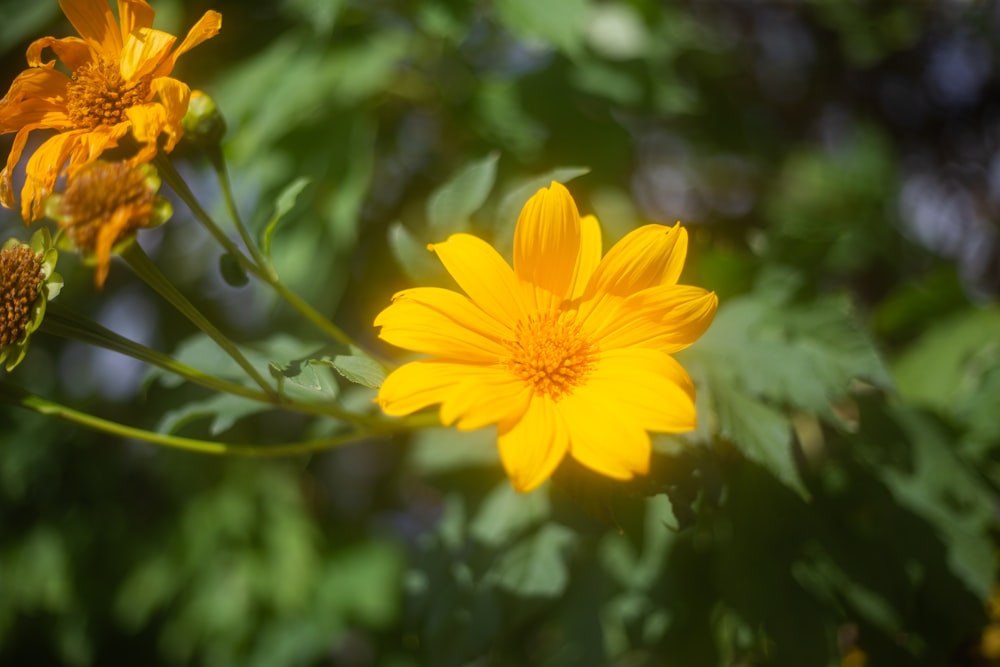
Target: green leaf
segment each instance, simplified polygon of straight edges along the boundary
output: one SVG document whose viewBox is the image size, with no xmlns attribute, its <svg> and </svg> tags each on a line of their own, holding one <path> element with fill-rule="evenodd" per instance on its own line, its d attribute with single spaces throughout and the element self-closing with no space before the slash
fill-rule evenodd
<svg viewBox="0 0 1000 667">
<path fill-rule="evenodd" d="M 470 536 L 487 546 L 496 547 L 505 544 L 526 529 L 548 518 L 551 509 L 548 494 L 544 489 L 526 494 L 516 492 L 508 480 L 504 480 L 487 496 L 470 526 Z"/>
<path fill-rule="evenodd" d="M 286 186 L 276 198 L 274 212 L 271 218 L 263 230 L 261 237 L 261 250 L 266 257 L 270 258 L 270 252 L 273 236 L 277 228 L 279 221 L 293 209 L 300 193 L 310 182 L 308 178 L 300 177 Z"/>
<path fill-rule="evenodd" d="M 736 444 L 745 456 L 763 466 L 785 484 L 803 497 L 809 496 L 801 480 L 793 454 L 791 436 L 791 422 L 783 412 L 753 398 L 720 378 L 715 378 L 710 389 L 717 418 L 719 436 Z"/>
<path fill-rule="evenodd" d="M 395 222 L 388 227 L 388 241 L 391 252 L 410 281 L 419 284 L 428 284 L 441 283 L 446 278 L 446 273 L 434 254 L 427 249 L 427 244 L 420 241 L 400 222 Z"/>
<path fill-rule="evenodd" d="M 291 361 L 285 364 L 269 363 L 268 369 L 271 375 L 279 380 L 279 389 L 283 395 L 293 398 L 314 402 L 318 400 L 334 400 L 339 393 L 339 388 L 334 377 L 329 373 L 328 364 L 324 359 L 305 359 Z"/>
<path fill-rule="evenodd" d="M 201 418 L 210 418 L 209 432 L 214 436 L 231 428 L 235 422 L 246 416 L 270 409 L 270 405 L 242 397 L 223 394 L 217 394 L 205 399 L 188 403 L 174 410 L 164 413 L 157 426 L 157 431 L 164 433 L 173 433 L 186 424 Z"/>
<path fill-rule="evenodd" d="M 470 432 L 447 428 L 429 428 L 417 431 L 413 436 L 409 452 L 410 464 L 414 470 L 426 475 L 430 475 L 468 467 L 494 467 L 500 462 L 496 442 L 496 432 L 494 428 L 485 428 Z"/>
<path fill-rule="evenodd" d="M 352 346 L 350 355 L 338 355 L 327 361 L 337 372 L 349 381 L 370 388 L 379 388 L 386 377 L 386 370 L 380 363 L 360 349 Z"/>
<path fill-rule="evenodd" d="M 1000 308 L 992 307 L 981 309 L 970 309 L 943 321 L 935 323 L 901 354 L 893 365 L 893 371 L 901 396 L 913 403 L 933 408 L 945 414 L 951 414 L 956 404 L 978 393 L 981 375 L 994 366 L 1000 352 Z"/>
<path fill-rule="evenodd" d="M 522 597 L 534 597 L 555 598 L 562 594 L 569 582 L 569 573 L 566 561 L 566 553 L 575 544 L 576 536 L 572 530 L 560 524 L 550 523 L 542 526 L 539 530 L 518 542 L 503 554 L 486 575 L 500 588 Z"/>
<path fill-rule="evenodd" d="M 836 424 L 840 422 L 833 405 L 848 394 L 852 382 L 862 379 L 886 390 L 891 386 L 890 377 L 870 339 L 853 317 L 845 299 L 828 297 L 809 304 L 791 305 L 763 290 L 722 304 L 711 328 L 693 347 L 677 356 L 685 364 L 689 363 L 694 375 L 706 378 L 719 436 L 732 441 L 749 458 L 755 460 L 800 494 L 804 493 L 791 452 L 790 423 L 782 407 L 811 411 Z"/>
<path fill-rule="evenodd" d="M 549 0 L 542 2 L 531 0 L 503 0 L 495 4 L 495 9 L 501 22 L 512 32 L 527 39 L 544 41 L 572 57 L 577 55 L 581 52 L 592 3 L 588 0 Z"/>
<path fill-rule="evenodd" d="M 900 504 L 928 519 L 948 546 L 948 559 L 951 570 L 982 600 L 988 599 L 992 588 L 995 563 L 995 548 L 989 532 L 997 527 L 994 515 L 996 496 L 980 479 L 976 471 L 959 458 L 951 437 L 941 426 L 925 415 L 901 405 L 892 410 L 905 430 L 912 448 L 912 461 L 908 469 L 881 468 L 882 476 Z"/>
<path fill-rule="evenodd" d="M 482 159 L 469 164 L 459 171 L 433 193 L 429 199 L 427 207 L 428 225 L 433 234 L 444 237 L 450 234 L 467 230 L 470 216 L 483 206 L 494 184 L 499 153 L 494 151 Z"/>
<path fill-rule="evenodd" d="M 227 284 L 234 287 L 241 287 L 246 285 L 249 281 L 249 277 L 237 258 L 231 253 L 226 253 L 220 256 L 219 263 L 220 273 Z"/>
</svg>

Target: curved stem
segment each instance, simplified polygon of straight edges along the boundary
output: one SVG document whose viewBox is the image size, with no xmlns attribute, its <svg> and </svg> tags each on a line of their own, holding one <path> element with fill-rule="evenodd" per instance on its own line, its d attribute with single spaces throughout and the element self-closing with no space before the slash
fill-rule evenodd
<svg viewBox="0 0 1000 667">
<path fill-rule="evenodd" d="M 124 337 L 96 323 L 85 319 L 61 308 L 56 304 L 49 304 L 45 317 L 39 329 L 46 333 L 78 341 L 120 353 L 179 376 L 191 382 L 217 391 L 258 401 L 279 408 L 312 415 L 330 417 L 357 424 L 376 424 L 384 421 L 376 417 L 355 414 L 344 410 L 334 403 L 317 404 L 300 402 L 283 395 L 280 403 L 259 390 L 211 375 L 180 362 L 164 354 Z"/>
<path fill-rule="evenodd" d="M 219 244 L 238 261 L 243 268 L 259 278 L 266 280 L 266 271 L 246 257 L 221 229 L 199 203 L 185 181 L 164 154 L 159 154 L 154 158 L 153 163 L 161 177 L 187 205 L 194 215 Z"/>
<path fill-rule="evenodd" d="M 132 270 L 183 315 L 211 338 L 256 382 L 272 401 L 277 402 L 281 399 L 267 381 L 242 353 L 233 342 L 214 326 L 159 270 L 148 257 L 137 242 L 132 242 L 121 254 Z"/>
<path fill-rule="evenodd" d="M 229 214 L 240 236 L 252 259 L 267 275 L 267 282 L 277 282 L 278 278 L 273 268 L 257 247 L 241 217 L 232 192 L 231 182 L 229 178 L 226 163 L 220 147 L 217 145 L 207 149 L 209 158 L 218 179 Z"/>
<path fill-rule="evenodd" d="M 0 382 L 0 401 L 28 409 L 41 414 L 55 417 L 120 437 L 135 439 L 167 447 L 215 455 L 258 457 L 274 457 L 298 455 L 330 449 L 366 438 L 407 430 L 409 426 L 407 422 L 385 422 L 382 427 L 357 430 L 328 438 L 273 445 L 223 443 L 158 433 L 128 426 L 79 411 L 25 392 Z"/>
</svg>

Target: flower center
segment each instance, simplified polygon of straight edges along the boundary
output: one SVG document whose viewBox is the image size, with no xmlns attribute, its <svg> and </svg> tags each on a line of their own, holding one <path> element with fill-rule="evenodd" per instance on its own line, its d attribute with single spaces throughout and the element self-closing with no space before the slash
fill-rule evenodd
<svg viewBox="0 0 1000 667">
<path fill-rule="evenodd" d="M 531 386 L 536 394 L 544 395 L 556 400 L 583 383 L 594 366 L 597 350 L 595 345 L 582 334 L 580 325 L 574 322 L 572 315 L 557 311 L 536 314 L 518 323 L 515 339 L 503 342 L 510 354 L 505 366 L 515 375 Z"/>
<path fill-rule="evenodd" d="M 79 249 L 94 252 L 101 229 L 114 221 L 122 227 L 117 231 L 116 240 L 121 239 L 127 234 L 146 225 L 152 216 L 154 208 L 155 190 L 148 184 L 146 173 L 123 162 L 97 162 L 71 179 L 59 203 L 60 225 Z"/>
<path fill-rule="evenodd" d="M 127 120 L 126 111 L 127 109 L 145 102 L 150 95 L 150 83 L 144 78 L 129 85 L 121 75 L 118 63 L 104 58 L 81 66 L 73 74 L 67 93 L 67 110 L 70 118 L 78 128 L 91 128 L 101 125 L 114 125 Z"/>
<path fill-rule="evenodd" d="M 31 320 L 31 312 L 38 295 L 38 287 L 42 279 L 41 270 L 42 266 L 41 255 L 37 255 L 26 245 L 17 245 L 0 251 L 0 325 L 0 347 L 15 344 L 27 328 Z"/>
</svg>

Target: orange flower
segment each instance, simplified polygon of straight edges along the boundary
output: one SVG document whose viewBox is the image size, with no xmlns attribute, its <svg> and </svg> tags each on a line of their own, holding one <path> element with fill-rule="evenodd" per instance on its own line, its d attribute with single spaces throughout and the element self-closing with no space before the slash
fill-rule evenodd
<svg viewBox="0 0 1000 667">
<path fill-rule="evenodd" d="M 131 241 L 139 229 L 153 227 L 163 223 L 172 214 L 168 200 L 155 196 L 161 182 L 155 170 L 147 164 L 135 166 L 127 162 L 107 162 L 99 160 L 84 168 L 74 177 L 70 179 L 65 192 L 51 196 L 47 203 L 47 214 L 55 220 L 75 247 L 81 251 L 86 262 L 95 265 L 95 286 L 102 287 L 108 274 L 111 255 L 125 243 Z"/>
<path fill-rule="evenodd" d="M 0 133 L 17 132 L 6 166 L 0 174 L 0 203 L 9 208 L 17 204 L 12 185 L 12 172 L 19 160 L 31 130 L 51 128 L 60 132 L 46 140 L 34 153 L 26 164 L 26 181 L 21 192 L 21 210 L 26 223 L 39 219 L 44 213 L 43 203 L 64 171 L 71 176 L 100 157 L 104 150 L 115 147 L 128 132 L 141 147 L 134 160 L 144 162 L 155 156 L 160 135 L 165 135 L 164 150 L 170 152 L 184 133 L 181 126 L 191 91 L 186 84 L 169 76 L 179 56 L 218 33 L 222 15 L 208 10 L 175 49 L 176 36 L 151 28 L 155 11 L 143 0 L 117 0 L 119 23 L 106 0 L 60 0 L 60 6 L 81 37 L 46 37 L 36 40 L 27 48 L 28 69 L 19 74 L 0 103 Z M 55 68 L 55 60 L 42 61 L 42 53 L 48 47 L 71 73 L 70 77 Z"/>
</svg>

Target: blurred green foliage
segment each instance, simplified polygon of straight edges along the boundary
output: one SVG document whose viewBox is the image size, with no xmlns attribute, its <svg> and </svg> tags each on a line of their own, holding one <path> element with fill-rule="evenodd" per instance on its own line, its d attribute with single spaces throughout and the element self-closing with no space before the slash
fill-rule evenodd
<svg viewBox="0 0 1000 667">
<path fill-rule="evenodd" d="M 399 288 L 449 280 L 423 247 L 456 231 L 474 231 L 507 250 L 518 210 L 529 194 L 552 179 L 568 182 L 584 213 L 599 214 L 609 243 L 640 222 L 684 220 L 693 238 L 684 281 L 717 290 L 722 302 L 706 338 L 679 357 L 698 383 L 699 430 L 683 437 L 659 438 L 651 475 L 627 484 L 609 482 L 566 463 L 546 489 L 521 497 L 503 480 L 492 433 L 436 429 L 288 461 L 234 462 L 118 441 L 3 407 L 0 437 L 0 663 L 14 665 L 620 665 L 996 665 L 1000 652 L 981 641 L 995 584 L 1000 446 L 1000 232 L 997 44 L 1000 16 L 991 3 L 711 3 L 655 0 L 329 1 L 154 0 L 159 27 L 180 33 L 211 5 L 225 15 L 221 35 L 180 60 L 177 75 L 214 96 L 230 127 L 225 149 L 238 200 L 285 282 L 363 341 L 375 344 L 371 321 Z M 41 337 L 11 379 L 38 392 L 139 426 L 235 440 L 272 442 L 337 430 L 239 400 L 220 400 L 157 372 L 145 375 L 111 355 Z M 377 384 L 380 370 L 370 359 L 313 344 L 314 333 L 264 290 L 228 285 L 219 272 L 219 253 L 177 203 L 173 221 L 143 239 L 164 270 L 244 344 L 255 362 L 311 400 L 370 404 L 371 392 L 343 381 Z M 68 283 L 59 301 L 199 367 L 228 372 L 196 336 L 115 264 L 104 292 L 92 292 L 89 273 L 67 256 L 59 266 Z M 4 82 L 24 68 L 23 49 L 33 37 L 70 34 L 54 3 L 0 2 Z M 223 204 L 201 155 L 183 144 L 173 155 L 201 200 L 217 211 Z M 0 211 L 0 224 L 23 233 L 15 215 Z"/>
</svg>

